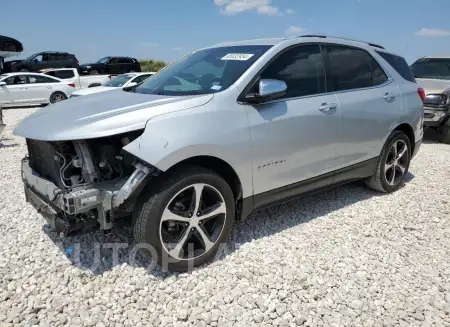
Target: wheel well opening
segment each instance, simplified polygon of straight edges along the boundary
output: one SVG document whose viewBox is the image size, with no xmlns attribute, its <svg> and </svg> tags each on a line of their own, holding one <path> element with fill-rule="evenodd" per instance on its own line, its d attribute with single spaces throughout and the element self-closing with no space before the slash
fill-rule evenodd
<svg viewBox="0 0 450 327">
<path fill-rule="evenodd" d="M 414 132 L 412 128 L 409 124 L 404 123 L 396 127 L 395 130 L 404 132 L 408 137 L 410 141 L 412 150 L 411 153 L 415 152 L 414 151 L 415 145 L 415 139 Z"/>
<path fill-rule="evenodd" d="M 181 166 L 191 165 L 205 168 L 213 171 L 218 174 L 228 183 L 232 190 L 235 200 L 239 200 L 242 196 L 242 188 L 240 180 L 233 168 L 226 162 L 218 158 L 209 156 L 196 156 L 198 157 L 193 157 L 180 162 L 170 168 L 168 171 L 179 168 Z"/>
</svg>

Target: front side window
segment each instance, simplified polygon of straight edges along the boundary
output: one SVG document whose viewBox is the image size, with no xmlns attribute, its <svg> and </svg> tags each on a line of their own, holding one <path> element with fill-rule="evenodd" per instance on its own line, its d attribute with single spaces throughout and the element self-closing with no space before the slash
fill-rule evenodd
<svg viewBox="0 0 450 327">
<path fill-rule="evenodd" d="M 132 78 L 134 77 L 134 75 L 124 74 L 120 75 L 119 75 L 104 83 L 103 86 L 112 87 L 121 87 Z"/>
<path fill-rule="evenodd" d="M 3 81 L 5 81 L 7 85 L 20 85 L 27 84 L 27 81 L 26 76 L 22 75 L 18 76 L 17 74 L 16 76 L 12 76 Z"/>
<path fill-rule="evenodd" d="M 55 83 L 59 81 L 52 78 L 43 76 L 33 75 L 34 76 L 29 76 L 29 83 L 32 84 L 49 83 Z"/>
<path fill-rule="evenodd" d="M 422 58 L 415 62 L 411 67 L 414 77 L 418 78 L 441 79 L 446 80 L 450 80 L 450 59 L 441 58 L 443 59 L 435 58 L 437 59 L 431 58 Z"/>
<path fill-rule="evenodd" d="M 226 89 L 236 82 L 266 51 L 272 47 L 269 45 L 250 45 L 248 46 L 226 46 L 201 50 L 193 53 L 168 66 L 138 86 L 133 91 L 137 93 L 152 94 L 171 95 L 176 96 L 200 94 L 209 94 L 218 92 Z"/>
<path fill-rule="evenodd" d="M 302 45 L 289 49 L 283 53 L 270 64 L 262 73 L 260 79 L 273 79 L 285 81 L 287 85 L 287 92 L 284 98 L 304 96 L 317 94 L 325 92 L 325 72 L 320 45 Z"/>
<path fill-rule="evenodd" d="M 349 47 L 337 46 L 327 46 L 328 58 L 327 80 L 332 91 L 340 91 L 364 88 L 372 87 L 383 83 L 387 80 L 387 76 L 377 62 L 366 51 Z"/>
<path fill-rule="evenodd" d="M 100 59 L 95 63 L 98 63 L 105 64 L 109 61 L 110 57 L 105 57 Z"/>
</svg>

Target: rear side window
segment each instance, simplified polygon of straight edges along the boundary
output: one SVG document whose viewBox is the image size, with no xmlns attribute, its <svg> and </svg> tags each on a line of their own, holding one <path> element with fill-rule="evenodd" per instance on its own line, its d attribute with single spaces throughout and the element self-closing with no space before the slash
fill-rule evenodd
<svg viewBox="0 0 450 327">
<path fill-rule="evenodd" d="M 400 75 L 406 80 L 415 83 L 416 81 L 412 72 L 405 59 L 399 56 L 379 51 L 376 51 L 379 55 L 389 63 L 397 72 Z"/>
<path fill-rule="evenodd" d="M 317 94 L 325 92 L 325 70 L 320 46 L 316 45 L 303 45 L 289 49 L 283 53 L 270 64 L 262 73 L 260 79 L 274 79 L 286 81 L 287 86 L 287 92 L 284 98 L 296 97 Z"/>
<path fill-rule="evenodd" d="M 124 63 L 126 64 L 133 63 L 133 60 L 129 58 L 120 58 L 119 61 L 119 63 Z"/>
<path fill-rule="evenodd" d="M 329 89 L 335 91 L 340 91 L 364 88 L 372 87 L 383 83 L 388 79 L 387 76 L 380 66 L 370 54 L 363 50 L 354 48 L 339 46 L 326 46 L 328 55 L 327 77 Z"/>
<path fill-rule="evenodd" d="M 54 71 L 54 75 L 51 75 L 61 79 L 69 79 L 74 77 L 75 75 L 73 70 L 63 70 L 59 71 Z"/>
</svg>

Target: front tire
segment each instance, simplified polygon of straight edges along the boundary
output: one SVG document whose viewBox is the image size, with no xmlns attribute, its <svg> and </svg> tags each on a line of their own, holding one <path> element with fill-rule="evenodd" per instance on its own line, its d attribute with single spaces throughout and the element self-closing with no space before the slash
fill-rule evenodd
<svg viewBox="0 0 450 327">
<path fill-rule="evenodd" d="M 407 174 L 408 174 L 412 151 L 410 139 L 408 137 L 404 132 L 398 131 L 394 131 L 389 137 L 378 159 L 375 174 L 366 181 L 366 185 L 370 188 L 383 193 L 391 193 L 397 190 L 404 185 Z"/>
<path fill-rule="evenodd" d="M 153 259 L 162 267 L 170 271 L 185 271 L 201 265 L 211 260 L 219 249 L 220 244 L 227 239 L 231 231 L 235 216 L 235 202 L 231 188 L 220 176 L 210 170 L 198 167 L 184 167 L 184 169 L 167 173 L 157 186 L 149 189 L 141 195 L 133 215 L 133 232 L 136 243 L 145 247 L 149 246 Z"/>
<path fill-rule="evenodd" d="M 67 97 L 64 93 L 60 92 L 54 92 L 50 97 L 50 101 L 49 101 L 51 104 L 62 101 L 67 99 Z"/>
</svg>

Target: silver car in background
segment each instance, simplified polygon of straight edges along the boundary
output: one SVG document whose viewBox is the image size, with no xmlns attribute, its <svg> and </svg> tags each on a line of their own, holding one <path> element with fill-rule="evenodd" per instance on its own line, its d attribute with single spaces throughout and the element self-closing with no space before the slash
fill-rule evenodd
<svg viewBox="0 0 450 327">
<path fill-rule="evenodd" d="M 67 234 L 95 229 L 109 230 L 121 219 L 131 219 L 135 240 L 151 253 L 152 258 L 169 270 L 182 271 L 202 264 L 211 259 L 228 236 L 236 219 L 243 220 L 252 212 L 277 202 L 356 180 L 365 180 L 368 186 L 380 192 L 395 192 L 405 183 L 411 158 L 418 152 L 423 136 L 423 91 L 395 65 L 389 64 L 392 60 L 408 68 L 403 58 L 387 51 L 378 44 L 318 35 L 306 35 L 297 37 L 255 40 L 221 44 L 196 51 L 180 59 L 137 86 L 80 97 L 44 108 L 23 120 L 14 131 L 27 139 L 28 155 L 21 161 L 26 197 L 58 232 Z"/>
</svg>

